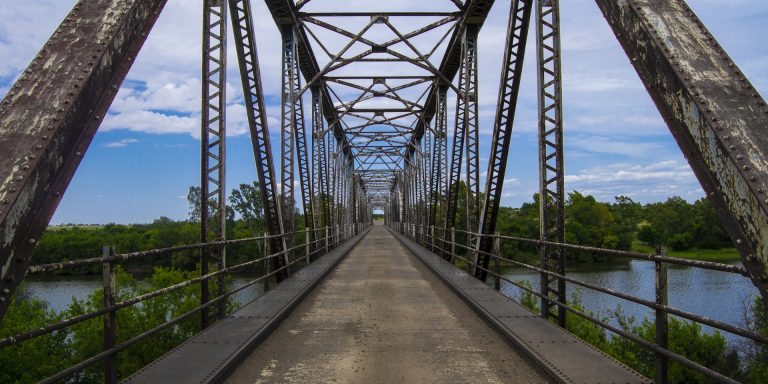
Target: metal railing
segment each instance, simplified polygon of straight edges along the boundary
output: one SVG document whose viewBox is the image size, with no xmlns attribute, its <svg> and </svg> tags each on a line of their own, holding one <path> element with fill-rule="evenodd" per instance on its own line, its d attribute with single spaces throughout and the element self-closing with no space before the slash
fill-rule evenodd
<svg viewBox="0 0 768 384">
<path fill-rule="evenodd" d="M 102 257 L 31 266 L 27 271 L 27 275 L 39 274 L 87 266 L 102 265 L 104 298 L 102 307 L 97 310 L 60 321 L 49 325 L 12 336 L 0 339 L 0 348 L 16 345 L 35 338 L 56 332 L 97 317 L 104 317 L 104 344 L 101 352 L 82 361 L 43 380 L 38 383 L 54 383 L 71 376 L 96 363 L 104 362 L 104 383 L 118 383 L 117 364 L 118 353 L 174 325 L 191 318 L 199 312 L 223 302 L 233 295 L 263 281 L 266 294 L 269 278 L 284 271 L 290 275 L 293 266 L 308 265 L 313 258 L 326 254 L 343 242 L 365 230 L 371 223 L 355 223 L 341 226 L 334 226 L 296 231 L 279 235 L 271 235 L 178 246 L 166 248 L 120 254 L 114 254 L 112 247 L 104 247 Z M 115 270 L 118 263 L 139 259 L 170 254 L 181 251 L 200 250 L 204 248 L 225 247 L 254 242 L 259 242 L 263 245 L 262 257 L 231 266 L 163 288 L 116 302 Z M 174 292 L 195 284 L 208 284 L 209 280 L 259 264 L 264 263 L 265 267 L 261 275 L 236 288 L 229 290 L 190 310 L 121 343 L 117 343 L 117 326 L 116 317 L 119 310 Z M 269 247 L 270 239 L 285 239 L 288 247 L 281 252 L 270 253 Z M 272 270 L 268 267 L 271 260 L 278 257 L 287 258 L 287 263 L 279 268 Z"/>
<path fill-rule="evenodd" d="M 716 271 L 748 277 L 747 270 L 743 266 L 670 257 L 658 251 L 654 254 L 624 251 L 500 235 L 483 235 L 468 231 L 451 228 L 447 230 L 437 227 L 398 222 L 391 222 L 390 228 L 414 240 L 424 247 L 440 255 L 447 255 L 452 265 L 457 259 L 466 262 L 468 271 L 471 275 L 475 269 L 479 269 L 494 277 L 495 290 L 500 291 L 500 283 L 503 281 L 539 298 L 542 302 L 546 301 L 620 336 L 632 341 L 653 352 L 656 356 L 656 383 L 667 383 L 669 362 L 674 361 L 720 382 L 739 383 L 734 380 L 670 350 L 669 345 L 669 314 L 739 336 L 768 346 L 768 336 L 754 331 L 669 306 L 667 299 L 667 264 L 678 265 Z M 655 300 L 648 300 L 561 274 L 536 266 L 504 257 L 501 252 L 502 241 L 522 243 L 538 248 L 542 246 L 555 247 L 565 250 L 590 252 L 608 257 L 652 261 L 655 265 Z M 560 301 L 543 291 L 539 291 L 504 276 L 502 272 L 502 263 L 509 267 L 518 267 L 539 273 L 541 278 L 552 277 L 597 292 L 608 295 L 640 305 L 652 310 L 655 315 L 655 339 L 653 343 L 614 325 L 608 323 L 565 302 Z M 493 252 L 482 252 L 475 246 L 480 238 L 490 238 L 493 242 Z M 480 254 L 494 260 L 493 268 L 482 266 L 478 261 Z M 464 243 L 456 241 L 457 234 L 463 237 Z"/>
</svg>

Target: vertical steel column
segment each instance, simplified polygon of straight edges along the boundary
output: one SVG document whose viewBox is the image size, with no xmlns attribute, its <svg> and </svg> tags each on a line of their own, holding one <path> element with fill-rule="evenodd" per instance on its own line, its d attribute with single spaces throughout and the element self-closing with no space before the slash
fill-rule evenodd
<svg viewBox="0 0 768 384">
<path fill-rule="evenodd" d="M 479 149 L 478 86 L 477 26 L 470 24 L 467 28 L 463 49 L 465 89 L 466 99 L 464 105 L 465 110 L 464 121 L 466 128 L 465 136 L 466 142 L 465 148 L 466 154 L 465 173 L 467 193 L 466 204 L 466 230 L 470 232 L 476 231 L 479 222 L 480 194 L 479 180 L 480 176 L 479 165 Z M 475 262 L 476 254 L 471 257 Z M 468 243 L 468 249 L 472 244 Z"/>
<path fill-rule="evenodd" d="M 485 193 L 480 218 L 478 233 L 482 235 L 489 235 L 496 232 L 496 224 L 501 198 L 518 97 L 520 87 L 528 33 L 534 0 L 514 0 L 510 10 L 505 53 L 500 82 L 497 108 L 486 179 Z M 493 243 L 489 238 L 482 236 L 478 239 L 477 245 L 483 269 L 478 269 L 476 276 L 486 282 L 490 258 L 486 254 L 492 251 Z"/>
<path fill-rule="evenodd" d="M 284 227 L 285 232 L 293 232 L 294 228 L 295 211 L 294 184 L 295 179 L 294 172 L 294 156 L 295 138 L 294 134 L 297 122 L 297 89 L 293 87 L 298 83 L 296 41 L 292 25 L 282 25 L 281 29 L 282 43 L 282 70 L 281 119 L 281 199 Z"/>
<path fill-rule="evenodd" d="M 431 208 L 429 222 L 429 226 L 435 226 L 437 221 L 437 214 L 438 206 L 444 214 L 446 208 L 441 203 L 444 191 L 444 179 L 443 175 L 447 169 L 445 156 L 447 136 L 447 87 L 440 86 L 436 103 L 435 130 L 432 161 L 431 192 L 432 193 L 430 201 Z"/>
<path fill-rule="evenodd" d="M 270 235 L 274 236 L 284 234 L 282 218 L 278 199 L 268 126 L 253 26 L 253 21 L 249 0 L 229 0 L 231 14 L 239 64 L 248 121 L 256 165 L 266 226 Z M 283 257 L 272 257 L 273 270 L 278 271 L 275 275 L 278 282 L 287 277 L 289 273 L 288 269 L 281 269 L 288 264 L 287 255 Z M 274 253 L 279 253 L 286 249 L 284 238 L 274 238 L 269 239 L 270 251 Z"/>
<path fill-rule="evenodd" d="M 327 192 L 328 180 L 328 154 L 326 142 L 323 131 L 323 123 L 324 119 L 322 107 L 322 96 L 320 87 L 312 87 L 312 118 L 314 147 L 313 166 L 313 176 L 316 207 L 315 215 L 317 228 L 326 226 L 330 224 L 328 201 L 329 196 Z"/>
<path fill-rule="evenodd" d="M 431 159 L 430 161 L 431 151 L 430 144 L 432 140 L 432 135 L 428 126 L 421 143 L 421 160 L 419 163 L 421 178 L 421 191 L 422 189 L 421 201 L 422 213 L 419 218 L 420 225 L 422 226 L 421 230 L 422 236 L 422 242 L 426 247 L 428 239 L 425 235 L 425 227 L 429 225 L 430 210 L 431 178 L 432 172 L 430 167 L 431 165 Z"/>
<path fill-rule="evenodd" d="M 299 181 L 301 189 L 302 199 L 302 204 L 305 228 L 315 229 L 314 208 L 314 195 L 313 190 L 312 175 L 310 171 L 310 160 L 307 146 L 305 122 L 304 117 L 303 100 L 301 96 L 298 92 L 302 88 L 301 75 L 298 62 L 298 50 L 294 50 L 295 56 L 294 56 L 292 73 L 294 74 L 293 79 L 294 83 L 292 87 L 293 91 L 294 107 L 293 124 L 294 136 L 294 143 L 299 172 Z M 314 252 L 314 231 L 310 231 L 310 252 Z"/>
<path fill-rule="evenodd" d="M 446 213 L 445 219 L 443 227 L 444 233 L 444 238 L 447 238 L 447 231 L 455 226 L 458 198 L 460 175 L 467 130 L 467 116 L 470 100 L 469 86 L 470 80 L 466 78 L 469 72 L 466 68 L 469 63 L 467 59 L 469 40 L 473 39 L 473 33 L 469 26 L 462 32 L 462 54 L 461 67 L 459 71 L 457 102 L 452 155 L 452 159 L 449 173 L 447 190 Z M 451 259 L 450 255 L 444 253 L 444 258 Z"/>
<path fill-rule="evenodd" d="M 225 193 L 226 137 L 226 46 L 227 7 L 225 0 L 205 0 L 203 18 L 203 40 L 202 75 L 204 80 L 202 88 L 201 158 L 200 211 L 201 224 L 200 241 L 204 244 L 210 241 L 221 241 L 226 239 L 226 197 Z M 208 275 L 210 258 L 216 259 L 218 270 L 225 266 L 225 246 L 211 247 L 203 246 L 200 255 L 200 275 Z M 205 304 L 209 301 L 208 280 L 203 280 L 201 284 L 200 304 Z M 208 308 L 201 310 L 201 327 L 205 328 L 210 324 Z M 219 295 L 224 293 L 223 274 L 218 280 Z M 223 319 L 225 308 L 223 300 L 218 307 L 219 317 Z"/>
<path fill-rule="evenodd" d="M 540 190 L 539 194 L 540 204 L 540 240 L 560 243 L 564 242 L 564 198 L 563 135 L 560 32 L 559 0 L 538 0 L 537 15 L 537 46 L 539 73 L 538 79 L 539 89 L 539 162 Z M 555 314 L 551 312 L 555 305 L 546 298 L 551 297 L 563 303 L 566 301 L 565 280 L 552 278 L 542 272 L 541 277 L 541 317 L 555 316 L 559 325 L 565 327 L 566 311 L 558 306 Z M 565 274 L 565 256 L 562 247 L 541 245 L 540 250 L 541 267 L 546 270 L 553 271 L 561 275 Z"/>
</svg>

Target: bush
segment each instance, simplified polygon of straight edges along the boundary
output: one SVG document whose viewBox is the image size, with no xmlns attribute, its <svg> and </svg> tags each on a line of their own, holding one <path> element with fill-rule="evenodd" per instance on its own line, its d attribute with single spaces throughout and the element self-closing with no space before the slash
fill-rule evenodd
<svg viewBox="0 0 768 384">
<path fill-rule="evenodd" d="M 685 233 L 680 233 L 673 236 L 669 241 L 669 245 L 673 250 L 680 251 L 685 250 L 691 248 L 694 239 L 692 234 L 688 232 L 683 232 Z"/>
</svg>

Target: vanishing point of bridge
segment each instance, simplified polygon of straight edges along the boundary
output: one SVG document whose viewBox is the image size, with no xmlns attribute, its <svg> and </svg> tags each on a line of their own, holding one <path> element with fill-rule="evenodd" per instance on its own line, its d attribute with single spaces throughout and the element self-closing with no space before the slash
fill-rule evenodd
<svg viewBox="0 0 768 384">
<path fill-rule="evenodd" d="M 683 0 L 595 0 L 743 257 L 738 266 L 566 244 L 560 17 L 559 0 L 505 0 L 510 7 L 488 164 L 480 164 L 478 36 L 495 1 L 491 0 L 447 0 L 417 11 L 378 11 L 383 2 L 369 1 L 372 11 L 345 11 L 320 0 L 264 0 L 280 32 L 283 78 L 280 93 L 279 154 L 273 155 L 250 0 L 203 0 L 200 243 L 121 254 L 106 246 L 102 257 L 41 265 L 30 257 L 125 77 L 167 1 L 163 0 L 80 0 L 0 103 L 0 321 L 13 300 L 13 293 L 26 276 L 88 265 L 104 266 L 104 300 L 102 309 L 1 339 L 0 348 L 9 348 L 96 318 L 103 323 L 103 351 L 41 382 L 77 382 L 85 370 L 97 367 L 104 382 L 155 383 L 178 382 L 558 382 L 581 383 L 650 381 L 565 331 L 570 318 L 582 318 L 647 349 L 655 358 L 654 382 L 667 383 L 669 364 L 680 364 L 717 382 L 735 381 L 670 349 L 668 319 L 673 315 L 765 345 L 768 336 L 667 305 L 667 265 L 681 265 L 743 276 L 768 297 L 768 116 L 764 100 Z M 536 65 L 538 77 L 539 238 L 529 239 L 502 236 L 495 231 L 525 61 Z M 266 232 L 250 238 L 227 239 L 226 172 L 227 50 L 230 31 L 239 70 Z M 568 277 L 565 253 L 581 250 L 612 257 L 650 260 L 656 266 L 655 298 L 642 298 Z M 200 277 L 118 302 L 114 278 L 117 264 L 191 250 L 199 253 Z M 643 339 L 571 305 L 565 291 L 570 285 L 592 290 L 650 308 L 655 314 L 655 339 Z M 118 337 L 120 310 L 191 286 L 199 286 L 200 306 L 135 335 Z M 190 319 L 199 319 L 200 333 L 137 372 L 119 372 L 120 352 Z M 536 266 L 515 261 L 500 250 L 507 242 L 534 248 L 540 257 Z M 505 278 L 500 270 L 511 265 L 539 273 L 540 285 L 533 288 Z M 243 264 L 227 264 L 227 250 L 245 243 L 258 244 L 259 252 Z M 265 293 L 232 313 L 226 303 L 233 294 L 262 286 Z M 537 299 L 535 314 L 502 293 L 501 285 L 510 285 Z M 228 274 L 259 269 L 262 275 L 236 288 L 226 288 Z M 374 225 L 373 211 L 384 212 L 384 225 Z M 530 43 L 537 57 L 525 58 Z M 450 117 L 448 100 L 456 102 Z"/>
</svg>

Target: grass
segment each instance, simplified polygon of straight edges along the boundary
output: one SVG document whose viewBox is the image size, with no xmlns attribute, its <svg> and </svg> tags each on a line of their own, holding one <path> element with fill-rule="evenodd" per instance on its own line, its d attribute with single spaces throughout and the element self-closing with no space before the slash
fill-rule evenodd
<svg viewBox="0 0 768 384">
<path fill-rule="evenodd" d="M 680 251 L 668 250 L 668 256 L 686 259 L 717 262 L 728 262 L 740 260 L 740 253 L 734 248 L 724 248 L 719 250 L 701 249 L 693 249 Z M 634 240 L 632 244 L 632 251 L 646 253 L 654 253 L 654 248 L 638 240 Z"/>
</svg>

